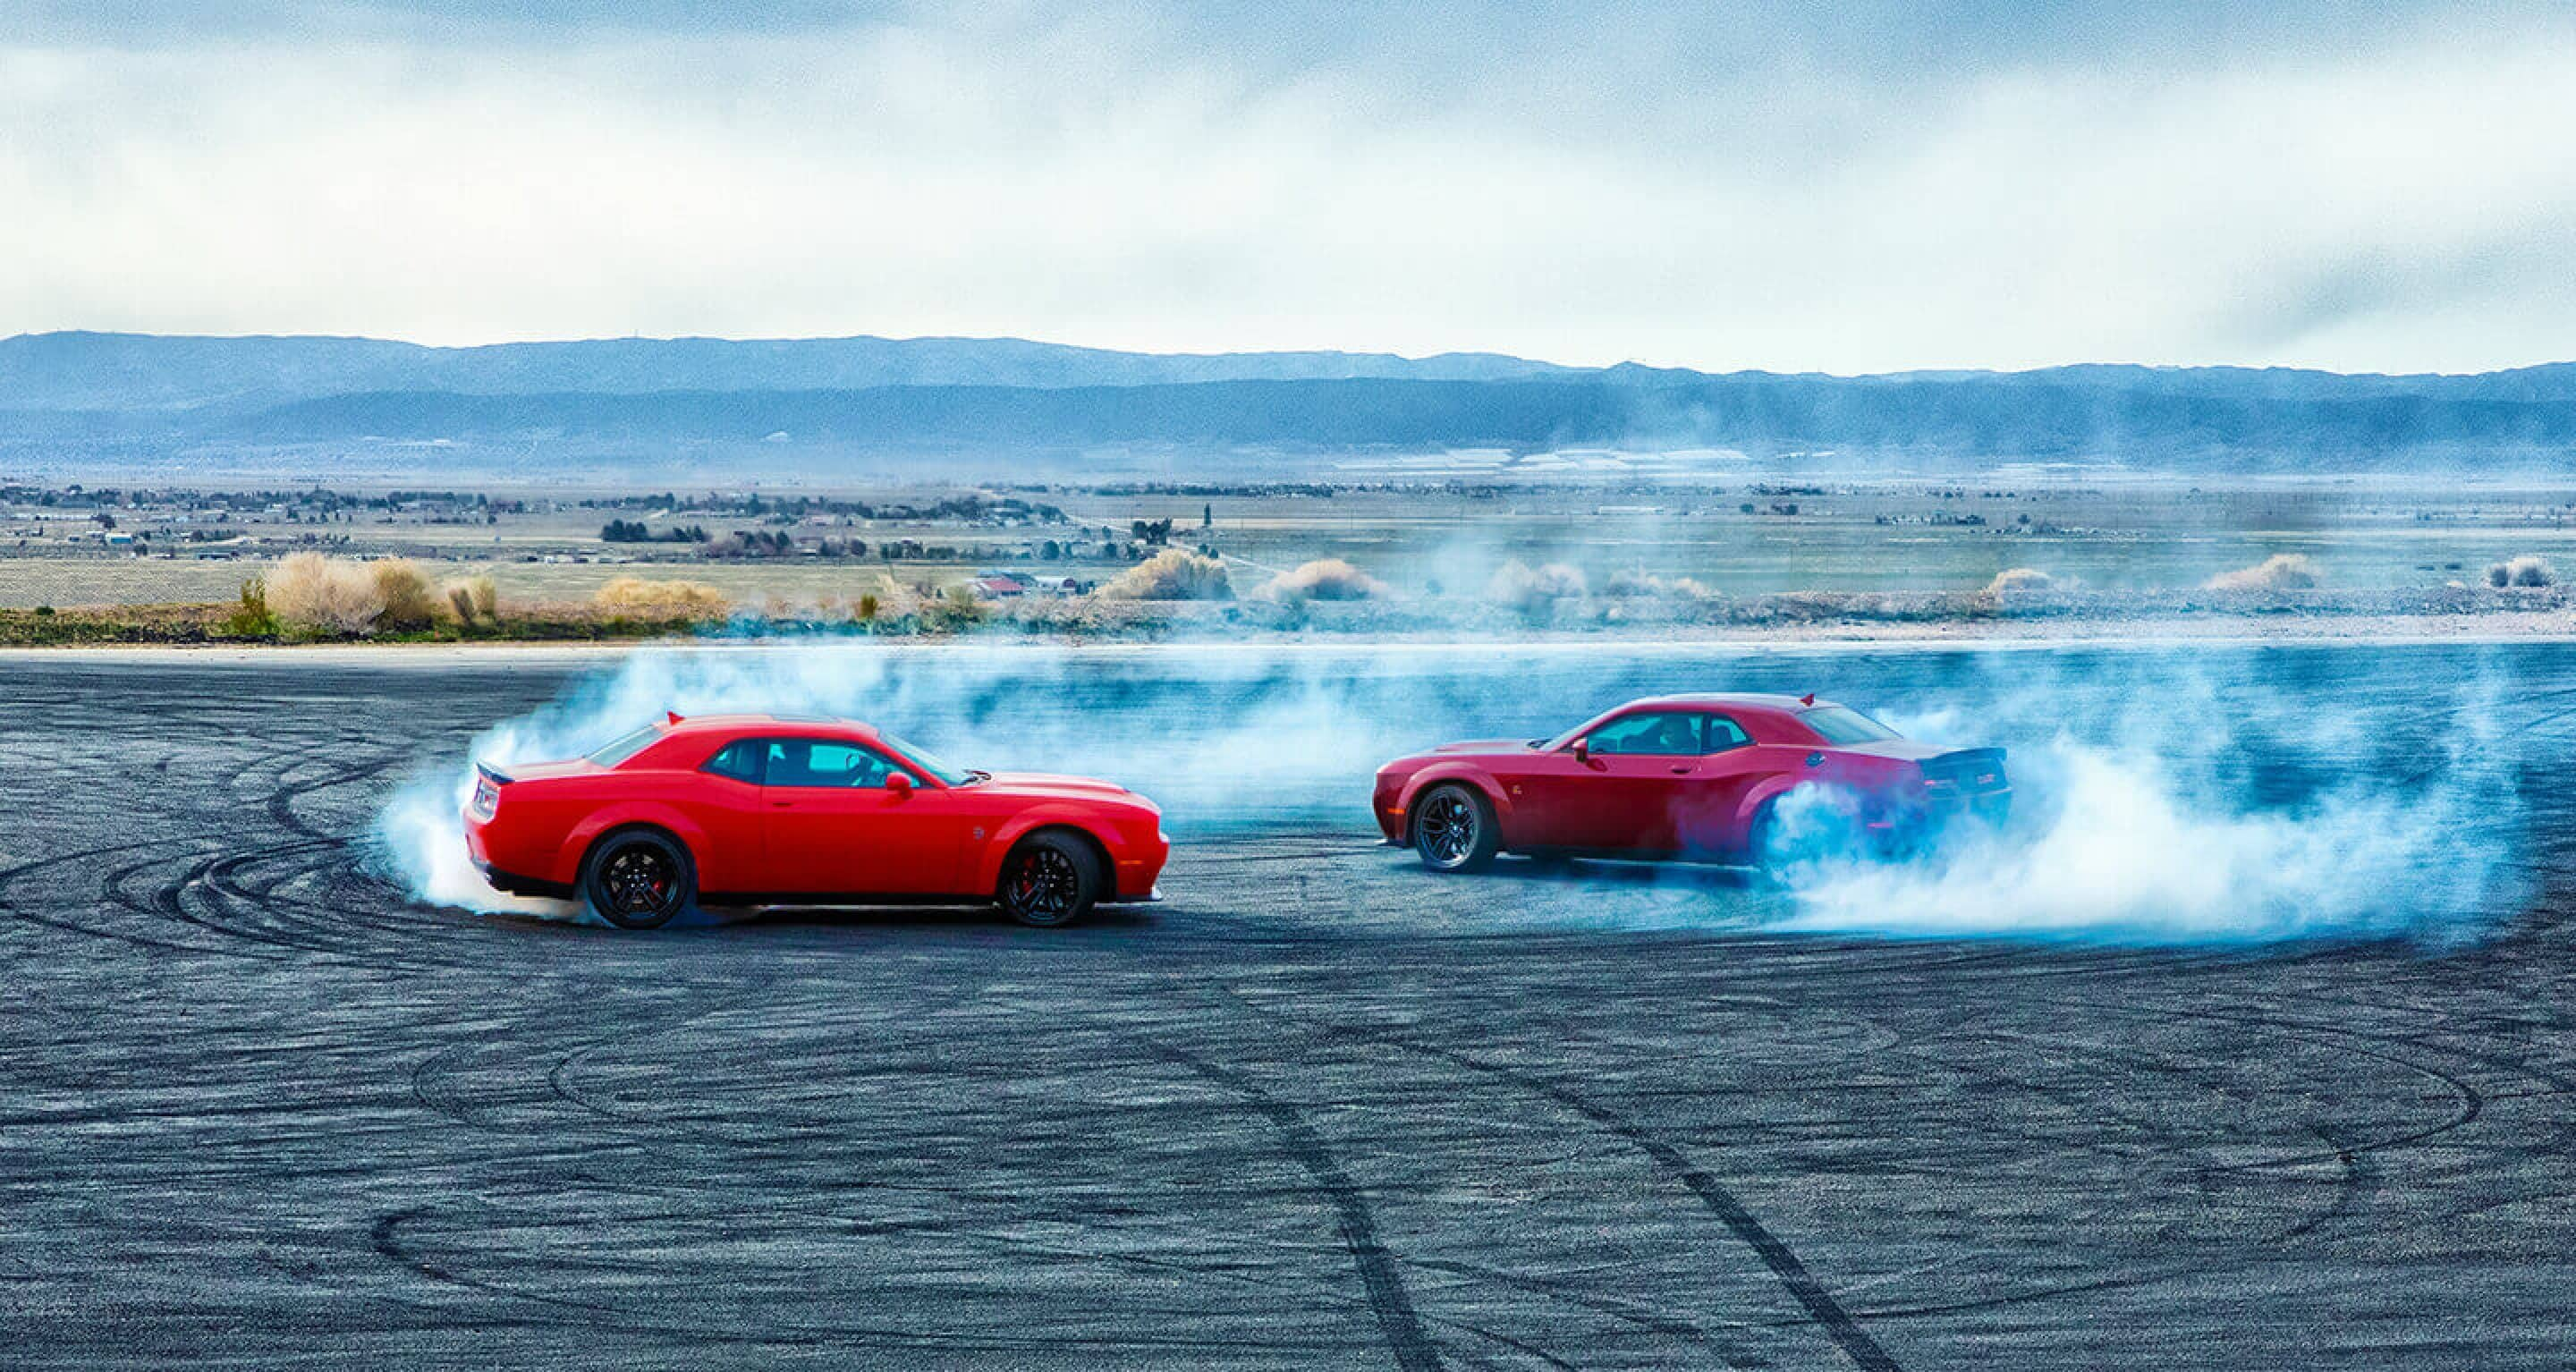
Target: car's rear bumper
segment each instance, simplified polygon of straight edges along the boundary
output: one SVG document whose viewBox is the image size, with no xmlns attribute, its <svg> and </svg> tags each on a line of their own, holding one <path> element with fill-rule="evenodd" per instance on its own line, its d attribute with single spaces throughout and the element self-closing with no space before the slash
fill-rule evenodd
<svg viewBox="0 0 2576 1372">
<path fill-rule="evenodd" d="M 527 897 L 569 900 L 573 895 L 573 888 L 568 884 L 507 872 L 477 857 L 475 864 L 485 881 L 495 889 L 506 894 Z"/>
</svg>

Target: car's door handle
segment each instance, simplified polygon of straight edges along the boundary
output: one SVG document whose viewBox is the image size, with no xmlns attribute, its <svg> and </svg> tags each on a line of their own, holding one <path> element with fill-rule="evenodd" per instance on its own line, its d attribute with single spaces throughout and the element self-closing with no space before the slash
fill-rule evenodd
<svg viewBox="0 0 2576 1372">
<path fill-rule="evenodd" d="M 1670 768 L 1671 773 L 1675 775 L 1688 775 L 1694 772 L 1696 768 L 1685 766 L 1675 766 Z"/>
<path fill-rule="evenodd" d="M 771 808 L 793 808 L 794 803 L 791 799 L 773 798 L 770 802 Z"/>
</svg>

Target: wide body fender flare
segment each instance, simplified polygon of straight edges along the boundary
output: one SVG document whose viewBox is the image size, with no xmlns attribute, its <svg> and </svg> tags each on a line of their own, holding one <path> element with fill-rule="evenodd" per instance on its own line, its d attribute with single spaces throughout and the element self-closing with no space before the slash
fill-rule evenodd
<svg viewBox="0 0 2576 1372">
<path fill-rule="evenodd" d="M 552 879 L 570 887 L 579 881 L 581 864 L 593 843 L 604 833 L 623 827 L 648 826 L 668 831 L 677 838 L 696 863 L 703 867 L 702 855 L 710 851 L 709 835 L 680 808 L 661 802 L 629 802 L 599 808 L 584 816 L 567 834 L 557 856 Z"/>
<path fill-rule="evenodd" d="M 1514 806 L 1502 786 L 1487 772 L 1471 763 L 1459 762 L 1431 765 L 1414 774 L 1400 792 L 1399 805 L 1407 818 L 1406 839 L 1410 840 L 1409 819 L 1415 804 L 1429 789 L 1443 784 L 1460 783 L 1473 786 L 1493 808 L 1502 833 L 1508 835 L 1513 831 Z"/>
<path fill-rule="evenodd" d="M 1107 854 L 1113 867 L 1104 876 L 1114 883 L 1117 876 L 1115 865 L 1121 853 L 1113 832 L 1080 806 L 1071 804 L 1041 804 L 1016 813 L 992 831 L 980 850 L 970 856 L 968 891 L 981 892 L 993 890 L 999 886 L 1002 865 L 1013 847 L 1030 832 L 1046 828 L 1074 829 L 1092 840 Z"/>
</svg>

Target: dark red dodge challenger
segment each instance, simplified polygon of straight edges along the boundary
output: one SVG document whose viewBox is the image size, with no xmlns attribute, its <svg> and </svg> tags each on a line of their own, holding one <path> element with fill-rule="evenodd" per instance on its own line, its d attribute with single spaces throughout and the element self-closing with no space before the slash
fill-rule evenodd
<svg viewBox="0 0 2576 1372">
<path fill-rule="evenodd" d="M 1761 865 L 1769 859 L 1776 808 L 1794 789 L 1813 784 L 1852 842 L 1885 849 L 1921 838 L 1956 816 L 1971 814 L 1999 823 L 2010 803 L 2001 749 L 1950 750 L 1910 741 L 1858 711 L 1810 696 L 1735 694 L 1661 697 L 1625 704 L 1550 740 L 1459 743 L 1389 763 L 1377 773 L 1373 809 L 1388 842 L 1415 847 L 1425 865 L 1441 872 L 1482 868 L 1498 852 L 1687 859 Z"/>
<path fill-rule="evenodd" d="M 962 770 L 863 724 L 826 719 L 743 715 L 684 719 L 674 714 L 575 761 L 481 767 L 465 819 L 471 856 L 495 888 L 517 894 L 579 899 L 620 928 L 657 928 L 699 901 L 710 905 L 818 905 L 896 902 L 997 903 L 1021 923 L 1052 926 L 1078 918 L 1098 902 L 1151 900 L 1169 849 L 1155 804 L 1113 783 L 1075 777 Z"/>
</svg>

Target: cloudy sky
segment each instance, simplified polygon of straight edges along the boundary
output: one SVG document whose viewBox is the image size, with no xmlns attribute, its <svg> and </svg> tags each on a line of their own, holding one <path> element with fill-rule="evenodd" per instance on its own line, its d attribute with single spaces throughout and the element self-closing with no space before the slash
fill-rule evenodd
<svg viewBox="0 0 2576 1372">
<path fill-rule="evenodd" d="M 2576 18 L 2554 5 L 2100 0 L 1972 5 L 1934 0 L 1329 6 L 1294 0 L 945 7 L 832 0 L 726 6 L 654 0 L 9 0 L 0 50 L 0 328 L 362 333 L 442 343 L 605 335 L 1005 334 L 1137 349 L 1486 349 L 1571 361 L 1863 371 L 2106 360 L 2460 371 L 2576 357 Z"/>
</svg>

